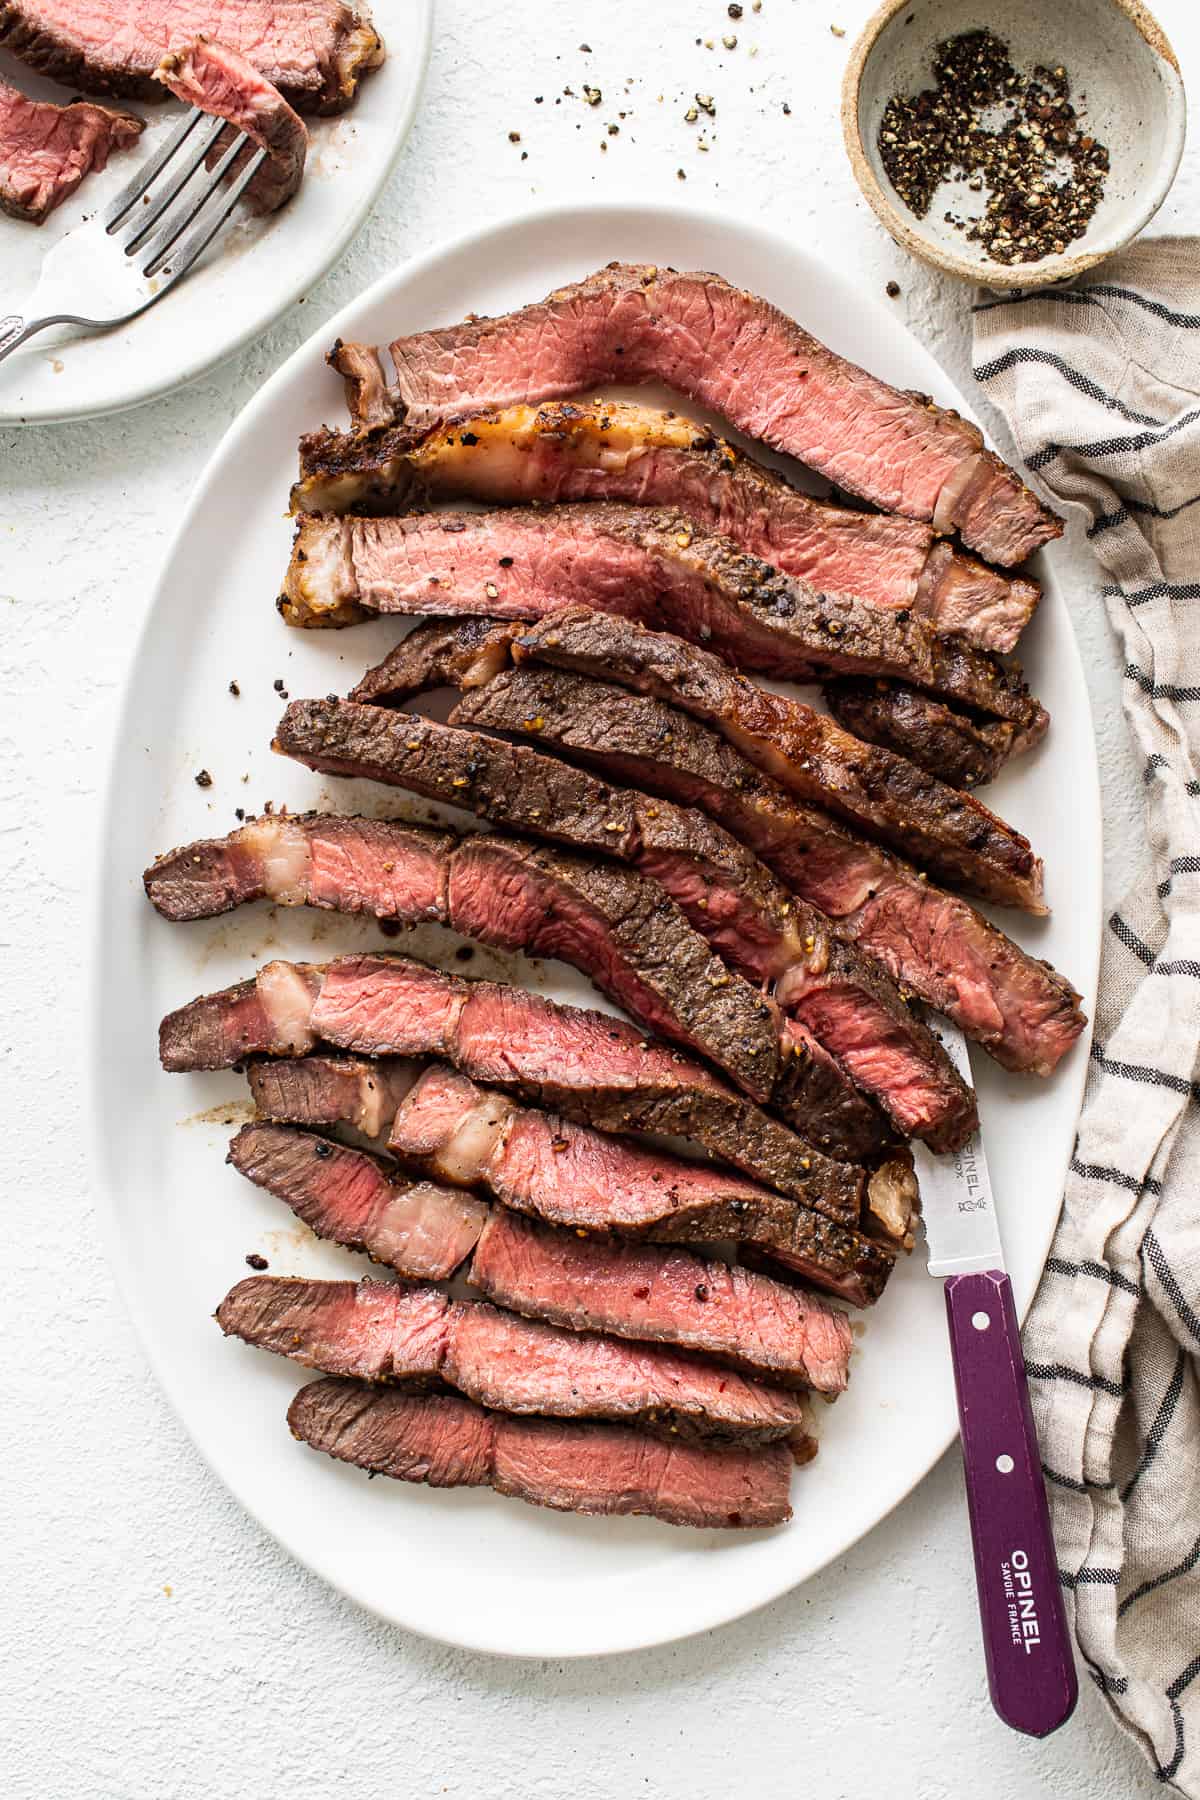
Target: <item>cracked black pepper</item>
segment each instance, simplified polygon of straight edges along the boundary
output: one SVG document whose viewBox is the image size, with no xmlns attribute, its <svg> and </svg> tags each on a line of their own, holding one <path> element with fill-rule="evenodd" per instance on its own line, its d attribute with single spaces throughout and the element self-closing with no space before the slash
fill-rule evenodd
<svg viewBox="0 0 1200 1800">
<path fill-rule="evenodd" d="M 1107 148 L 1095 140 L 1070 98 L 1070 82 L 1065 66 L 1037 67 L 1024 77 L 1011 64 L 1007 45 L 989 31 L 979 29 L 940 43 L 934 57 L 935 86 L 912 97 L 892 96 L 885 110 L 877 140 L 882 163 L 894 190 L 917 217 L 926 217 L 940 183 L 955 178 L 965 181 L 967 192 L 985 195 L 981 214 L 945 211 L 944 220 L 983 248 L 992 260 L 1005 264 L 1032 263 L 1063 252 L 1083 236 L 1102 198 L 1110 161 Z"/>
</svg>

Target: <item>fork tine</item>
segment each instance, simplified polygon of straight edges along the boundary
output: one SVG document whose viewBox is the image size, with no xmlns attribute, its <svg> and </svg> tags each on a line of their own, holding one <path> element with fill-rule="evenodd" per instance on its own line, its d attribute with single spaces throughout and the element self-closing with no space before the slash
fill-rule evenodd
<svg viewBox="0 0 1200 1800">
<path fill-rule="evenodd" d="M 181 162 L 177 172 L 173 169 L 169 180 L 163 184 L 161 192 L 157 188 L 151 202 L 140 211 L 132 222 L 136 228 L 124 244 L 125 255 L 132 255 L 146 239 L 151 231 L 214 147 L 227 126 L 226 121 L 218 118 L 212 121 L 210 128 L 201 135 L 195 147 Z"/>
<path fill-rule="evenodd" d="M 267 151 L 261 148 L 250 158 L 245 167 L 227 190 L 220 205 L 213 209 L 211 216 L 205 216 L 202 210 L 204 203 L 191 216 L 197 222 L 172 257 L 171 278 L 176 280 L 188 271 L 223 225 L 252 179 L 267 159 Z M 154 276 L 170 249 L 169 244 L 164 251 L 156 253 L 142 272 L 147 277 Z M 210 188 L 206 200 L 217 190 Z"/>
<path fill-rule="evenodd" d="M 194 192 L 185 193 L 177 205 L 168 213 L 159 233 L 145 248 L 147 259 L 142 271 L 147 277 L 155 273 L 176 241 L 198 216 L 209 200 L 221 187 L 249 140 L 245 133 L 238 133 L 210 173 L 204 185 Z"/>
<path fill-rule="evenodd" d="M 102 216 L 105 229 L 111 233 L 190 134 L 200 120 L 206 116 L 194 106 L 182 119 L 166 141 L 145 164 L 140 167 L 105 210 Z"/>
</svg>

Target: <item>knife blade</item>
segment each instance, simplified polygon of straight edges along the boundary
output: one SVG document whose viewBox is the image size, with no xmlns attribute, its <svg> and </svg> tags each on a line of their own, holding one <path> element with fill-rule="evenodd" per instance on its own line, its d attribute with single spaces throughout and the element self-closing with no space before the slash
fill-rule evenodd
<svg viewBox="0 0 1200 1800">
<path fill-rule="evenodd" d="M 1052 1535 L 1015 1304 L 1004 1264 L 997 1209 L 979 1129 L 957 1155 L 938 1157 L 915 1146 L 929 1254 L 929 1273 L 944 1280 L 979 1606 L 990 1695 L 996 1712 L 1013 1729 L 1041 1738 L 1063 1725 L 1075 1708 L 1078 1686 Z M 941 1022 L 939 1032 L 949 1057 L 968 1084 L 972 1081 L 968 1046 L 958 1030 Z"/>
</svg>

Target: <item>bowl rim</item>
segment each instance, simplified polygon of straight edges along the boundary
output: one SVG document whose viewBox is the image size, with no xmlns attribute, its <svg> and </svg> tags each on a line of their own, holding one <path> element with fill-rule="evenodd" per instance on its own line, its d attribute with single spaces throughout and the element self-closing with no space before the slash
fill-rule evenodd
<svg viewBox="0 0 1200 1800">
<path fill-rule="evenodd" d="M 934 243 L 910 222 L 913 216 L 883 188 L 866 153 L 860 122 L 860 93 L 866 66 L 884 28 L 914 0 L 883 0 L 863 27 L 853 46 L 842 82 L 841 119 L 845 147 L 859 187 L 878 219 L 900 246 L 927 263 L 975 284 L 1008 290 L 1027 289 L 1067 281 L 1116 253 L 1136 238 L 1159 210 L 1175 178 L 1184 148 L 1187 112 L 1186 97 L 1177 57 L 1162 28 L 1140 0 L 1106 0 L 1131 21 L 1151 52 L 1169 71 L 1165 81 L 1167 124 L 1165 148 L 1159 166 L 1145 186 L 1143 202 L 1131 228 L 1118 238 L 1086 251 L 1045 258 L 1035 264 L 1009 265 L 971 262 Z"/>
</svg>

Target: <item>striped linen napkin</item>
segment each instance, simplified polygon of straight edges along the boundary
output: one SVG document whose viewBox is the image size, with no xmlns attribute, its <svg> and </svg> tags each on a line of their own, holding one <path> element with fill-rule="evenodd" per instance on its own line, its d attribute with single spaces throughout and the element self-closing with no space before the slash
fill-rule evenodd
<svg viewBox="0 0 1200 1800">
<path fill-rule="evenodd" d="M 1200 239 L 1142 241 L 1077 287 L 1008 298 L 984 294 L 974 310 L 974 372 L 1011 427 L 1026 468 L 1057 500 L 1084 507 L 1103 580 L 1100 591 L 1125 664 L 1124 707 L 1143 768 L 1151 866 L 1107 922 L 1090 1073 L 1058 1231 L 1024 1336 L 1063 1583 L 1081 1656 L 1118 1720 L 1141 1745 L 1160 1783 L 1200 1798 L 1200 976 Z"/>
</svg>

